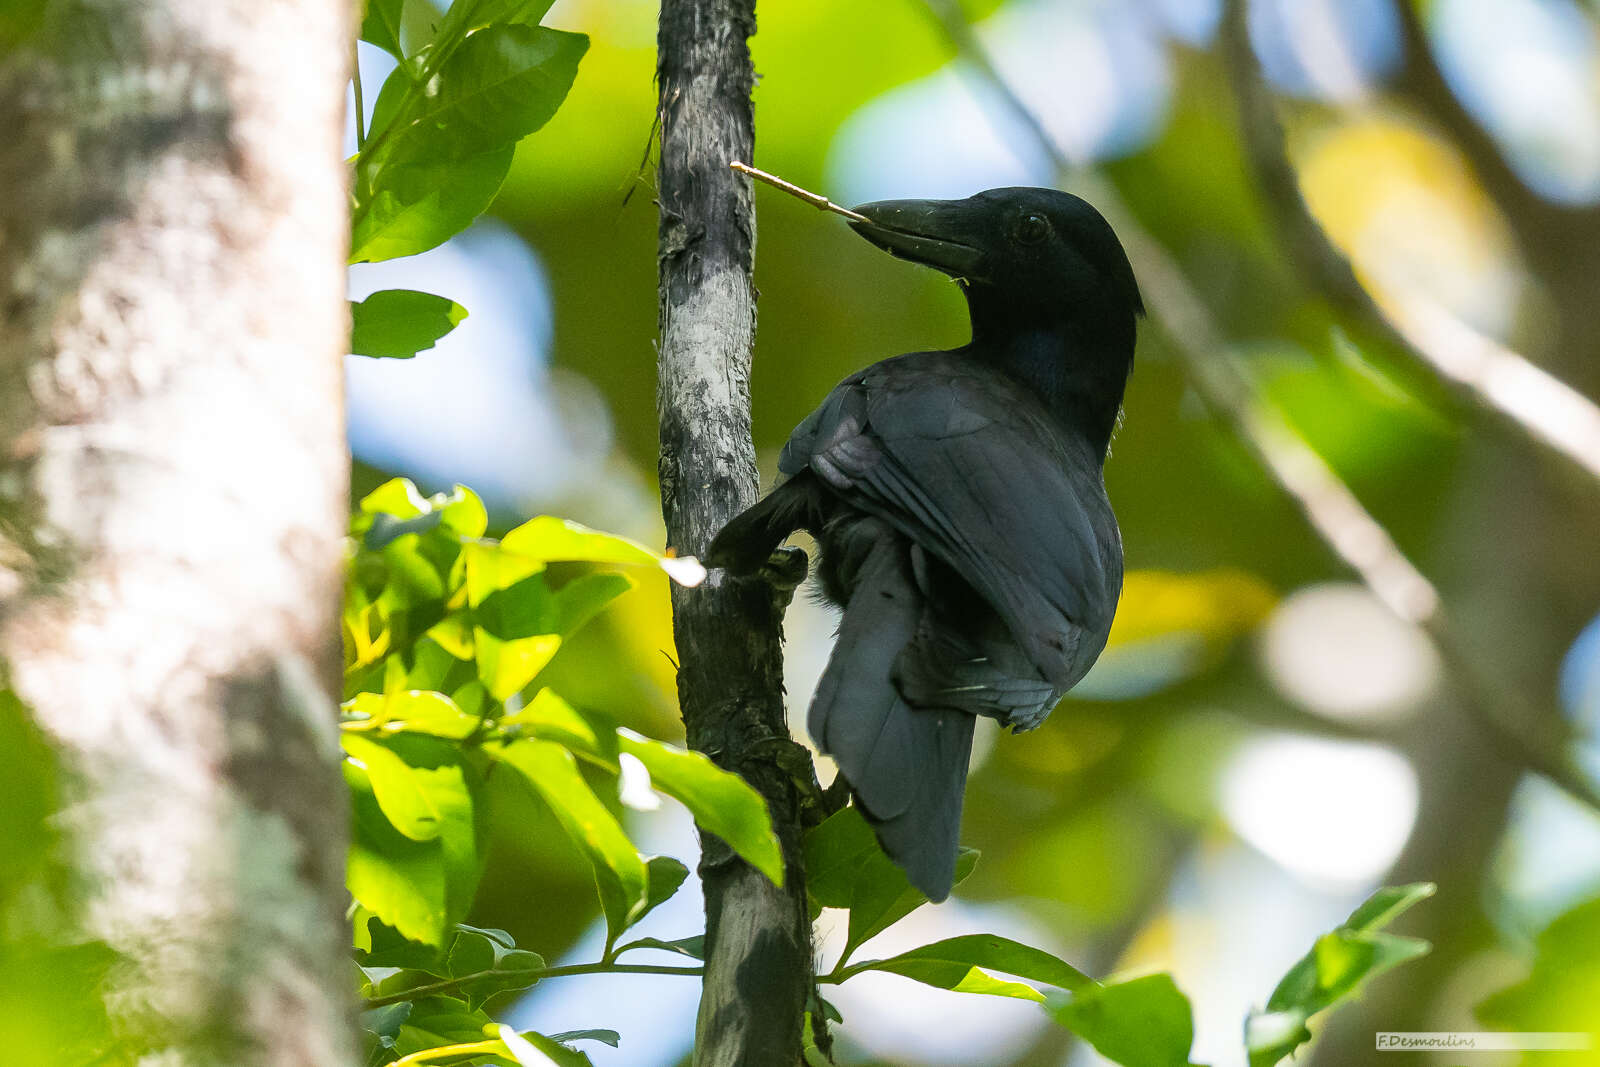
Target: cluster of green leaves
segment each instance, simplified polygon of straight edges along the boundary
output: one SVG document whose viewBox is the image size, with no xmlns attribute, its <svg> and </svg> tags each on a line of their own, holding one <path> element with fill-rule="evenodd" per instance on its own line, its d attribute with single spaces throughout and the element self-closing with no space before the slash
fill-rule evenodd
<svg viewBox="0 0 1600 1067">
<path fill-rule="evenodd" d="M 776 882 L 783 878 L 781 855 L 765 803 L 743 780 L 714 766 L 706 757 L 653 741 L 578 711 L 538 680 L 562 643 L 633 582 L 626 574 L 593 569 L 558 583 L 548 572 L 552 562 L 654 567 L 689 585 L 705 576 L 696 561 L 662 556 L 637 543 L 547 516 L 529 520 L 497 540 L 486 537 L 487 515 L 479 499 L 464 487 L 426 499 L 406 480 L 394 479 L 364 498 L 354 522 L 342 623 L 346 669 L 341 738 L 355 821 L 346 879 L 355 903 L 355 942 L 371 1064 L 425 1062 L 434 1056 L 484 1063 L 540 1062 L 523 1045 L 561 1063 L 585 1061 L 559 1037 L 504 1033 L 488 1012 L 496 998 L 522 991 L 553 972 L 537 954 L 518 948 L 507 933 L 463 926 L 483 871 L 487 777 L 498 772 L 515 774 L 550 811 L 591 865 L 608 932 L 602 957 L 582 970 L 636 969 L 615 962 L 624 951 L 663 944 L 649 939 L 619 945 L 621 935 L 678 890 L 688 871 L 676 858 L 642 855 L 582 767 L 635 791 L 658 790 L 683 802 L 698 822 Z"/>
<path fill-rule="evenodd" d="M 1039 1003 L 1053 1020 L 1093 1046 L 1102 1056 L 1125 1067 L 1188 1067 L 1194 1032 L 1191 1005 L 1169 974 L 1151 974 L 1108 983 L 1098 982 L 1049 952 L 988 933 L 943 939 L 888 958 L 850 962 L 861 945 L 926 902 L 879 848 L 870 828 L 853 807 L 829 817 L 806 836 L 805 859 L 813 917 L 824 907 L 848 910 L 846 942 L 832 972 L 818 977 L 819 985 L 837 984 L 868 971 L 887 972 L 950 991 L 1030 1000 Z M 1250 1013 L 1245 1030 L 1251 1067 L 1272 1067 L 1310 1037 L 1306 1020 L 1354 996 L 1369 978 L 1428 951 L 1426 942 L 1385 933 L 1382 929 L 1405 910 L 1434 891 L 1432 885 L 1422 884 L 1379 890 L 1342 925 L 1326 935 L 1280 981 L 1263 1011 Z M 979 855 L 963 849 L 957 863 L 956 884 L 971 874 Z M 808 1061 L 817 1067 L 828 1062 L 825 1050 L 807 1047 Z M 839 1022 L 839 1012 L 821 996 L 814 1008 Z M 1045 993 L 1034 984 L 1053 987 Z"/>
<path fill-rule="evenodd" d="M 589 42 L 585 36 L 539 26 L 552 0 L 455 0 L 441 15 L 428 0 L 369 0 L 361 26 L 360 39 L 391 54 L 398 63 L 375 99 L 370 131 L 358 118 L 358 151 L 353 160 L 351 263 L 381 261 L 425 252 L 463 230 L 490 206 L 509 172 L 516 143 L 548 122 L 567 95 Z M 407 290 L 386 290 L 352 305 L 352 352 L 375 357 L 408 358 L 430 347 L 466 316 L 466 310 L 446 298 Z M 354 81 L 359 114 L 363 94 L 358 70 Z"/>
</svg>

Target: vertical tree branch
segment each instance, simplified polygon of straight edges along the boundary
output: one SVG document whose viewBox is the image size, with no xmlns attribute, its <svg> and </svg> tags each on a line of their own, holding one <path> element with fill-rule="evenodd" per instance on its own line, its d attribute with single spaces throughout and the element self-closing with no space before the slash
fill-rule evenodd
<svg viewBox="0 0 1600 1067">
<path fill-rule="evenodd" d="M 746 39 L 754 32 L 754 0 L 664 0 L 657 43 L 661 148 L 659 175 L 660 352 L 659 357 L 660 479 L 669 544 L 678 552 L 699 554 L 727 520 L 755 501 L 758 487 L 749 417 L 748 381 L 755 322 L 753 206 L 749 180 L 728 169 L 729 161 L 751 159 L 753 147 L 752 67 Z M 718 840 L 705 836 L 701 869 L 707 908 L 706 972 L 697 1028 L 696 1065 L 791 1066 L 799 1061 L 801 1017 L 811 980 L 810 930 L 799 851 L 800 788 L 782 758 L 793 749 L 785 726 L 780 647 L 781 608 L 764 582 L 735 582 L 715 571 L 699 589 L 673 589 L 680 701 L 690 744 L 748 779 L 766 799 L 785 852 L 787 878 L 780 888 L 736 857 Z"/>
<path fill-rule="evenodd" d="M 0 60 L 0 96 L 8 126 L 0 148 L 0 498 L 0 671 L 71 766 L 79 790 L 65 816 L 87 890 L 87 931 L 122 952 L 126 964 L 106 1001 L 130 1051 L 171 1064 L 340 1064 L 354 1061 L 343 878 L 346 818 L 335 729 L 340 673 L 337 621 L 349 476 L 342 421 L 343 265 L 348 230 L 340 140 L 351 27 L 347 5 L 322 1 L 81 0 L 46 4 L 37 33 Z"/>
</svg>

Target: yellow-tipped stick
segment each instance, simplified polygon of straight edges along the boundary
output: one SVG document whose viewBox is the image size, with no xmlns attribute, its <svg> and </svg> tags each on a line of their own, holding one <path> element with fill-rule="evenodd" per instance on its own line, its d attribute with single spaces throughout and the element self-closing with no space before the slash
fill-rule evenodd
<svg viewBox="0 0 1600 1067">
<path fill-rule="evenodd" d="M 826 197 L 806 190 L 771 174 L 738 161 L 731 161 L 728 166 L 736 171 L 773 186 L 802 200 L 821 210 L 830 211 L 856 222 L 869 222 L 866 217 L 832 202 Z"/>
</svg>

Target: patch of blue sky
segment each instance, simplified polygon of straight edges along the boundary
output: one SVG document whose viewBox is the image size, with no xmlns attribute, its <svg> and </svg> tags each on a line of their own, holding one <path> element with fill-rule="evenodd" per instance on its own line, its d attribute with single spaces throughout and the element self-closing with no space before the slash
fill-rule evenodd
<svg viewBox="0 0 1600 1067">
<path fill-rule="evenodd" d="M 1429 28 L 1440 67 L 1464 105 L 1491 133 L 1519 175 L 1536 193 L 1559 202 L 1584 205 L 1600 201 L 1600 43 L 1592 17 L 1568 0 L 1437 0 L 1430 9 Z"/>
<path fill-rule="evenodd" d="M 1402 58 L 1398 21 L 1391 0 L 1256 0 L 1248 5 L 1248 22 L 1251 40 L 1267 79 L 1278 89 L 1293 95 L 1345 102 L 1361 99 L 1380 79 L 1397 69 Z"/>
<path fill-rule="evenodd" d="M 1173 84 L 1166 51 L 1167 23 L 1139 5 L 1021 0 L 1007 5 L 976 29 L 1013 90 L 1042 121 L 1057 147 L 1070 161 L 1089 163 L 1136 151 L 1158 134 L 1164 124 Z M 828 187 L 850 203 L 893 197 L 962 197 L 987 188 L 1024 184 L 1053 185 L 1050 160 L 996 90 L 959 62 L 872 100 L 844 123 L 830 148 L 827 165 Z M 1204 19 L 1188 15 L 1189 29 L 1203 29 Z"/>
</svg>

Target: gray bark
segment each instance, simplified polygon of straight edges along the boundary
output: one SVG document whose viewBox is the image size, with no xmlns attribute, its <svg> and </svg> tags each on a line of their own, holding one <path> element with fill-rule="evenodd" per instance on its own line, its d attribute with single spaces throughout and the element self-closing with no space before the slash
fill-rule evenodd
<svg viewBox="0 0 1600 1067">
<path fill-rule="evenodd" d="M 727 520 L 755 501 L 758 485 L 750 427 L 748 381 L 755 322 L 755 295 L 752 283 L 754 220 L 749 182 L 727 168 L 731 160 L 750 160 L 753 148 L 752 69 L 746 40 L 754 31 L 754 0 L 664 0 L 660 20 L 658 71 L 662 146 L 659 171 L 661 348 L 659 361 L 660 477 L 669 544 L 681 554 L 699 554 Z M 791 1066 L 799 1061 L 800 1027 L 811 975 L 810 930 L 799 850 L 801 792 L 784 756 L 796 752 L 785 727 L 780 652 L 781 606 L 763 582 L 734 582 L 715 572 L 698 590 L 673 589 L 680 701 L 690 744 L 750 781 L 767 800 L 787 859 L 785 885 L 778 887 L 707 836 L 701 869 L 707 908 L 707 964 L 697 1028 L 696 1065 Z"/>
<path fill-rule="evenodd" d="M 77 785 L 65 816 L 86 890 L 82 922 L 126 957 L 106 1000 L 127 1046 L 162 1064 L 340 1064 L 354 1058 L 342 876 L 347 817 L 335 735 L 339 668 L 337 616 L 349 474 L 342 424 L 343 263 L 347 229 L 340 136 L 352 28 L 346 4 L 321 0 L 54 0 L 34 36 L 0 60 L 0 98 L 8 133 L 0 142 L 0 550 L 0 670 L 64 757 Z"/>
</svg>

